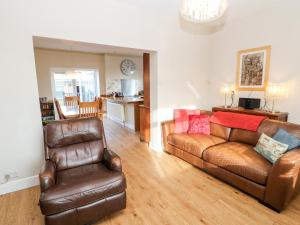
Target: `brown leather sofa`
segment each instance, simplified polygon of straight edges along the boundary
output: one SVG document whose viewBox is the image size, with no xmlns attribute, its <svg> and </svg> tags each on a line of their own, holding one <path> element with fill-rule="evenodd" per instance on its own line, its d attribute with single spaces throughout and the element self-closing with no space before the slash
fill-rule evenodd
<svg viewBox="0 0 300 225">
<path fill-rule="evenodd" d="M 162 129 L 164 150 L 168 153 L 174 155 L 211 174 L 255 197 L 265 204 L 278 211 L 283 210 L 300 189 L 300 175 L 299 171 L 300 165 L 300 148 L 290 151 L 285 154 L 273 165 L 253 149 L 262 133 L 272 136 L 277 132 L 278 128 L 282 128 L 300 138 L 300 125 L 270 120 L 265 120 L 260 126 L 257 132 L 254 132 L 245 130 L 228 128 L 221 125 L 211 123 L 211 135 L 202 135 L 174 134 L 174 121 L 167 121 L 162 123 Z M 210 114 L 212 112 L 205 111 L 201 113 Z"/>
<path fill-rule="evenodd" d="M 48 124 L 44 129 L 45 164 L 39 176 L 40 180 L 41 194 L 39 203 L 42 212 L 45 216 L 45 221 L 46 225 L 82 225 L 92 223 L 109 214 L 122 209 L 126 208 L 126 181 L 122 170 L 120 158 L 114 153 L 106 148 L 106 143 L 104 134 L 102 121 L 95 118 L 93 119 L 78 119 L 58 121 Z"/>
</svg>

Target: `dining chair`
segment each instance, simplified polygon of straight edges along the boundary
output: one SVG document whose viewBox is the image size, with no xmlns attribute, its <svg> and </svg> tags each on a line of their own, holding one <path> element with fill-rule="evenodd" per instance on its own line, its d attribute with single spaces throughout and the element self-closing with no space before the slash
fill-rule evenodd
<svg viewBox="0 0 300 225">
<path fill-rule="evenodd" d="M 81 118 L 85 118 L 98 117 L 99 107 L 99 102 L 97 101 L 93 101 L 95 102 L 79 102 L 79 117 Z"/>
<path fill-rule="evenodd" d="M 61 120 L 66 119 L 62 111 L 59 101 L 55 98 L 54 99 L 55 107 L 56 107 L 58 115 L 59 115 L 59 119 Z"/>
<path fill-rule="evenodd" d="M 73 107 L 78 106 L 80 101 L 80 97 L 78 96 L 65 96 L 65 105 L 68 107 Z"/>
<path fill-rule="evenodd" d="M 103 109 L 103 98 L 99 97 L 95 97 L 95 101 L 98 101 L 99 103 L 99 107 L 98 116 L 100 119 L 104 119 L 102 118 L 106 115 L 106 111 L 104 110 Z"/>
</svg>

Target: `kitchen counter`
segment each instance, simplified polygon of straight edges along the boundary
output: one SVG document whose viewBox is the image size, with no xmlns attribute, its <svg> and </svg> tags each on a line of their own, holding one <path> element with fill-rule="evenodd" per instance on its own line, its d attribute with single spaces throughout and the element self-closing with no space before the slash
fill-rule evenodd
<svg viewBox="0 0 300 225">
<path fill-rule="evenodd" d="M 120 104 L 125 104 L 136 103 L 140 103 L 144 101 L 143 98 L 139 97 L 105 97 L 105 99 L 109 102 Z"/>
<path fill-rule="evenodd" d="M 107 117 L 112 120 L 118 123 L 123 125 L 128 128 L 133 130 L 138 131 L 140 130 L 139 113 L 139 105 L 144 103 L 144 99 L 140 97 L 105 97 L 103 98 L 106 102 L 106 105 Z"/>
</svg>

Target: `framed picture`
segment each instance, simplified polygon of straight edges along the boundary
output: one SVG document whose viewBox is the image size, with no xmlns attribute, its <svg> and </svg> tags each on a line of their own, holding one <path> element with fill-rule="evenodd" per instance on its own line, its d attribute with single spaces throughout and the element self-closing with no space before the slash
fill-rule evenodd
<svg viewBox="0 0 300 225">
<path fill-rule="evenodd" d="M 265 91 L 268 82 L 269 76 L 270 59 L 271 45 L 262 47 L 244 50 L 238 52 L 237 59 L 237 89 L 241 91 Z"/>
</svg>

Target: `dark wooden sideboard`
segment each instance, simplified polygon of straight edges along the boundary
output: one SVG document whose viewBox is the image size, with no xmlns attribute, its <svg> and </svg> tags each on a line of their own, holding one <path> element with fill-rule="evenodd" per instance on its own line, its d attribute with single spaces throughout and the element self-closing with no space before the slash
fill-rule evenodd
<svg viewBox="0 0 300 225">
<path fill-rule="evenodd" d="M 219 106 L 221 107 L 213 107 L 212 110 L 214 112 L 220 111 L 227 112 L 239 113 L 252 115 L 265 116 L 269 118 L 270 119 L 286 122 L 288 121 L 288 113 L 286 112 L 276 112 L 274 113 L 267 111 L 259 109 L 255 109 L 251 110 L 252 109 L 246 109 L 239 107 L 232 107 L 226 108 L 223 106 Z"/>
</svg>

